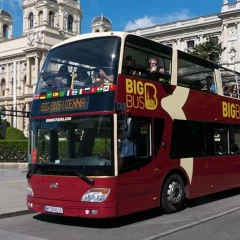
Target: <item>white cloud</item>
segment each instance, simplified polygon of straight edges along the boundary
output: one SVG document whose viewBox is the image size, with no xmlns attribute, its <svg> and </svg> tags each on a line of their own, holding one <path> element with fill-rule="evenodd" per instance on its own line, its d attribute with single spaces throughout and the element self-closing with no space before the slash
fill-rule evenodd
<svg viewBox="0 0 240 240">
<path fill-rule="evenodd" d="M 14 8 L 18 8 L 22 6 L 23 0 L 9 0 L 7 4 L 9 8 L 9 11 L 15 12 L 17 10 Z M 6 0 L 0 0 L 0 5 L 2 9 L 2 6 L 4 10 L 6 8 L 4 8 L 6 5 Z"/>
<path fill-rule="evenodd" d="M 160 17 L 156 16 L 154 16 L 148 17 L 147 15 L 142 18 L 136 19 L 138 20 L 130 21 L 128 22 L 125 27 L 125 31 L 129 31 L 137 29 L 142 28 L 150 27 L 155 25 L 160 24 L 182 20 L 190 18 L 188 10 L 183 9 L 182 12 L 177 12 Z"/>
</svg>

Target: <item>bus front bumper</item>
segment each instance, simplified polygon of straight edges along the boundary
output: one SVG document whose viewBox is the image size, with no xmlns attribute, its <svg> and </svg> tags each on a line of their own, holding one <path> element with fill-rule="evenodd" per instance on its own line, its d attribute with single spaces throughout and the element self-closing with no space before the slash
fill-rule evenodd
<svg viewBox="0 0 240 240">
<path fill-rule="evenodd" d="M 97 203 L 83 202 L 66 201 L 52 200 L 37 198 L 27 196 L 27 206 L 29 210 L 32 210 L 41 213 L 56 215 L 63 216 L 79 217 L 90 218 L 109 218 L 116 217 L 117 215 L 117 207 L 116 202 Z"/>
</svg>

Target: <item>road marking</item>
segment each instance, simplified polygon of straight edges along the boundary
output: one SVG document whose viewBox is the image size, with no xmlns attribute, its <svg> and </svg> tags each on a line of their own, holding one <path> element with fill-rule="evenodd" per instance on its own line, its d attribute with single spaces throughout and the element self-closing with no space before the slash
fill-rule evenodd
<svg viewBox="0 0 240 240">
<path fill-rule="evenodd" d="M 162 237 L 173 234 L 174 233 L 178 232 L 185 229 L 190 228 L 192 227 L 206 222 L 220 217 L 231 213 L 236 211 L 240 210 L 240 207 L 236 207 L 236 208 L 230 210 L 217 214 L 214 215 L 203 219 L 199 221 L 196 221 L 192 223 L 184 225 L 185 226 L 178 227 L 168 231 L 166 231 L 162 233 L 155 235 L 152 236 L 148 238 L 142 239 L 143 240 L 156 240 Z"/>
</svg>

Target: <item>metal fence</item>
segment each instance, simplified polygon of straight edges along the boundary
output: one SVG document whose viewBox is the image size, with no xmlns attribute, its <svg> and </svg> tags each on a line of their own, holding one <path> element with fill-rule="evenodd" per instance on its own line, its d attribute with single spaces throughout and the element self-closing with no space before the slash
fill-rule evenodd
<svg viewBox="0 0 240 240">
<path fill-rule="evenodd" d="M 28 152 L 26 151 L 19 151 L 17 147 L 17 146 L 8 147 L 0 145 L 0 162 L 7 162 L 5 163 L 12 162 L 28 162 Z"/>
</svg>

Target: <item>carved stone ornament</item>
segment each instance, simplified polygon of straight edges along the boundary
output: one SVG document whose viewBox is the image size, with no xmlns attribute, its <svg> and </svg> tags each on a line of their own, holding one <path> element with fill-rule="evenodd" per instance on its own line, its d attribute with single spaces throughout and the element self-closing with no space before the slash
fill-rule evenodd
<svg viewBox="0 0 240 240">
<path fill-rule="evenodd" d="M 236 27 L 232 26 L 234 27 L 231 27 L 228 29 L 229 33 L 229 35 L 234 35 L 238 32 L 237 31 Z"/>
</svg>

